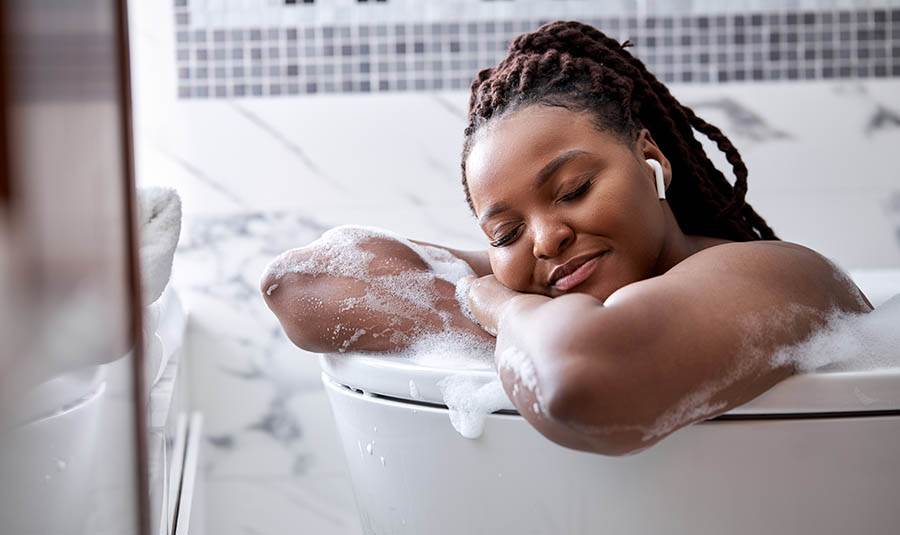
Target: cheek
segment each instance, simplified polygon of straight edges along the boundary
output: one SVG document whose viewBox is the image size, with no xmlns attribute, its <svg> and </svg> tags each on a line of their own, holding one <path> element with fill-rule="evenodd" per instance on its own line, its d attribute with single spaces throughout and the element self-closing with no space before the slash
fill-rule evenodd
<svg viewBox="0 0 900 535">
<path fill-rule="evenodd" d="M 618 282 L 624 285 L 647 277 L 649 272 L 655 264 L 661 247 L 665 239 L 666 227 L 664 215 L 657 199 L 642 194 L 646 192 L 634 187 L 617 198 L 619 203 L 614 210 L 610 210 L 604 216 L 604 228 L 608 230 L 619 253 L 613 264 L 617 266 L 615 271 L 622 278 Z"/>
<path fill-rule="evenodd" d="M 603 231 L 622 245 L 629 246 L 638 245 L 652 238 L 653 229 L 660 224 L 658 206 L 654 206 L 637 186 L 640 177 L 630 177 L 618 180 L 614 184 L 600 192 L 590 207 L 592 213 L 584 215 L 595 220 L 595 226 L 602 227 Z"/>
<path fill-rule="evenodd" d="M 530 288 L 533 268 L 533 258 L 530 254 L 529 246 L 524 244 L 523 240 L 526 236 L 521 236 L 513 246 L 502 248 L 492 248 L 489 252 L 489 257 L 494 275 L 499 282 L 510 289 L 518 291 L 525 291 Z"/>
</svg>

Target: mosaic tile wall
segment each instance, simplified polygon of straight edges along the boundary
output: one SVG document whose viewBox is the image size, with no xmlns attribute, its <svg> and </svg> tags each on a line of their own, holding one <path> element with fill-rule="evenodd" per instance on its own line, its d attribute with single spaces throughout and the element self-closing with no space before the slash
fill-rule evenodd
<svg viewBox="0 0 900 535">
<path fill-rule="evenodd" d="M 493 64 L 502 58 L 511 39 L 551 19 L 310 24 L 283 23 L 248 27 L 195 27 L 190 0 L 175 0 L 175 19 L 178 92 L 179 98 L 209 98 L 328 93 L 351 93 L 466 89 L 476 70 Z M 636 46 L 628 50 L 642 59 L 655 74 L 665 82 L 704 83 L 739 81 L 881 78 L 900 76 L 900 7 L 841 10 L 640 17 L 632 16 L 580 17 L 622 42 L 629 38 Z M 311 9 L 301 0 L 283 2 L 277 9 Z"/>
</svg>

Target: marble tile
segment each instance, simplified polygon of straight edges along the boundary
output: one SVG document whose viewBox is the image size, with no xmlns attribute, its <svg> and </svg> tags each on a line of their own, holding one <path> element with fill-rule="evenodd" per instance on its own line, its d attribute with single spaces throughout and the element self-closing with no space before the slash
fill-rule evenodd
<svg viewBox="0 0 900 535">
<path fill-rule="evenodd" d="M 292 100 L 289 107 L 281 99 L 177 103 L 156 140 L 145 140 L 144 179 L 176 184 L 185 197 L 185 213 L 198 215 L 253 210 L 302 210 L 316 215 L 339 206 L 454 204 L 462 202 L 459 167 L 465 94 L 460 92 L 432 95 L 325 96 Z M 890 159 L 890 150 L 900 139 L 900 126 L 891 118 L 900 116 L 900 99 L 884 94 L 890 88 L 900 88 L 900 81 L 852 83 L 765 84 L 722 86 L 682 86 L 675 95 L 708 121 L 719 126 L 732 140 L 749 167 L 751 188 L 790 191 L 814 189 L 858 189 L 894 185 L 899 179 Z M 730 177 L 730 166 L 712 142 L 699 136 L 712 161 Z"/>
<path fill-rule="evenodd" d="M 735 84 L 728 86 L 675 86 L 672 93 L 705 120 L 719 127 L 731 139 L 747 166 L 749 191 L 765 190 L 790 192 L 862 190 L 900 185 L 900 170 L 892 161 L 891 150 L 900 140 L 900 126 L 880 117 L 900 111 L 900 82 L 888 80 L 860 82 L 810 83 L 790 85 L 769 83 Z M 711 161 L 733 181 L 731 166 L 713 143 L 698 133 L 698 137 Z M 881 125 L 874 129 L 869 126 L 873 121 Z"/>
<path fill-rule="evenodd" d="M 176 103 L 158 137 L 143 140 L 144 167 L 140 170 L 145 180 L 159 182 L 163 177 L 175 175 L 185 184 L 185 213 L 202 214 L 252 210 L 319 210 L 333 206 L 409 203 L 458 203 L 464 199 L 459 182 L 459 153 L 461 149 L 463 120 L 447 111 L 435 99 L 424 96 L 379 95 L 360 99 L 334 96 L 298 101 L 289 106 L 277 99 Z"/>
<path fill-rule="evenodd" d="M 840 191 L 776 192 L 751 192 L 747 199 L 782 239 L 799 243 L 811 248 L 829 257 L 846 269 L 895 267 L 900 265 L 900 216 L 891 203 L 897 197 L 899 189 L 878 189 Z"/>
</svg>

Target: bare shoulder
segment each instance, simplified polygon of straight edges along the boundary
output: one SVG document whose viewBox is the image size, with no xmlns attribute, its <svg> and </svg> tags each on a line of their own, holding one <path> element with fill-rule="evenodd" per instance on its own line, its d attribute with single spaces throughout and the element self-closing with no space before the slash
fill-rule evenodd
<svg viewBox="0 0 900 535">
<path fill-rule="evenodd" d="M 866 312 L 872 309 L 871 304 L 845 272 L 823 255 L 803 245 L 785 241 L 771 240 L 772 241 L 731 242 L 709 247 L 684 260 L 667 274 L 676 277 L 691 274 L 707 279 L 741 277 L 751 288 L 777 299 L 779 295 L 786 301 L 801 303 L 824 310 L 837 309 L 849 312 Z"/>
<path fill-rule="evenodd" d="M 643 351 L 691 355 L 695 358 L 713 360 L 737 351 L 746 343 L 749 333 L 764 331 L 770 348 L 803 340 L 826 322 L 828 315 L 836 310 L 855 313 L 872 311 L 870 303 L 846 275 L 824 256 L 804 246 L 787 242 L 761 241 L 723 243 L 703 250 L 686 259 L 663 275 L 628 285 L 613 293 L 605 302 L 616 329 L 628 334 L 626 340 L 640 340 Z"/>
<path fill-rule="evenodd" d="M 797 347 L 827 325 L 836 312 L 871 312 L 871 305 L 842 271 L 824 256 L 802 245 L 777 241 L 715 243 L 689 257 L 664 274 L 623 286 L 607 298 L 595 315 L 579 311 L 585 319 L 576 341 L 560 347 L 575 347 L 591 357 L 577 362 L 602 363 L 573 367 L 569 373 L 578 387 L 571 396 L 578 417 L 586 421 L 619 408 L 614 422 L 629 421 L 656 430 L 652 436 L 656 440 L 680 426 L 727 411 L 750 400 L 797 371 L 796 360 L 775 358 L 784 347 Z M 593 373 L 583 371 L 595 365 Z"/>
</svg>

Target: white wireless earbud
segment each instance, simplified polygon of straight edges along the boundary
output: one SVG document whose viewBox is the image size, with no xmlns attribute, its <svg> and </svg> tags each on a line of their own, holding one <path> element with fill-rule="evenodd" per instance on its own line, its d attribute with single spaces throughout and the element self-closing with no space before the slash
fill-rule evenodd
<svg viewBox="0 0 900 535">
<path fill-rule="evenodd" d="M 645 160 L 654 170 L 656 182 L 656 187 L 658 194 L 659 199 L 665 199 L 666 197 L 664 177 L 663 170 L 660 162 L 654 159 L 647 159 Z"/>
</svg>

